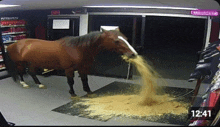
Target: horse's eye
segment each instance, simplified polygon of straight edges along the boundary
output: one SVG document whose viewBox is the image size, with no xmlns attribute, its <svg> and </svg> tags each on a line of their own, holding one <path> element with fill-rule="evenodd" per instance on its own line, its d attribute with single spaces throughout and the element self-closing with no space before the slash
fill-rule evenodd
<svg viewBox="0 0 220 127">
<path fill-rule="evenodd" d="M 116 39 L 115 42 L 117 44 L 119 44 L 119 39 Z"/>
<path fill-rule="evenodd" d="M 119 40 L 117 40 L 116 39 L 115 44 L 119 44 Z"/>
</svg>

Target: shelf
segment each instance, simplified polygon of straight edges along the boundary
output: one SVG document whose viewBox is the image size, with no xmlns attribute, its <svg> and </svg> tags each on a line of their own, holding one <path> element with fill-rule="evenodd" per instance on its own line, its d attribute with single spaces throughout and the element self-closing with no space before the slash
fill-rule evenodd
<svg viewBox="0 0 220 127">
<path fill-rule="evenodd" d="M 7 70 L 7 69 L 0 71 L 0 80 L 3 79 L 10 77 L 11 77 Z"/>
<path fill-rule="evenodd" d="M 5 44 L 16 43 L 17 41 L 16 39 L 15 41 L 10 41 L 2 43 Z"/>
<path fill-rule="evenodd" d="M 6 67 L 2 67 L 1 66 L 0 71 L 6 70 Z"/>
<path fill-rule="evenodd" d="M 1 17 L 1 21 L 16 20 L 20 19 L 17 17 Z"/>
<path fill-rule="evenodd" d="M 0 26 L 1 28 L 14 27 L 24 27 L 26 25 L 10 25 L 6 26 Z"/>
<path fill-rule="evenodd" d="M 2 33 L 2 35 L 6 35 L 17 34 L 22 34 L 27 32 L 25 31 L 21 32 L 12 32 L 6 33 Z"/>
<path fill-rule="evenodd" d="M 2 29 L 0 33 L 2 35 L 2 39 L 4 39 L 4 42 L 2 42 L 2 51 L 0 51 L 0 54 L 3 54 L 7 52 L 7 51 L 6 47 L 10 44 L 12 44 L 18 42 L 22 37 L 22 39 L 27 36 L 28 32 L 26 28 L 26 23 L 28 23 L 24 20 L 19 20 L 18 17 L 1 17 L 0 24 L 0 29 Z M 0 78 L 9 76 L 9 73 L 8 75 L 6 67 L 0 67 Z M 4 61 L 4 59 L 2 57 L 0 60 L 0 63 L 3 63 Z M 1 65 L 4 66 L 6 65 Z"/>
</svg>

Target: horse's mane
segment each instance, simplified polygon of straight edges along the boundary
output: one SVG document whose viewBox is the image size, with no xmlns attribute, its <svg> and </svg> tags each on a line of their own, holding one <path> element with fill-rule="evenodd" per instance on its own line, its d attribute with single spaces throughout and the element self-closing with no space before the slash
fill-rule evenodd
<svg viewBox="0 0 220 127">
<path fill-rule="evenodd" d="M 81 36 L 76 36 L 78 37 L 70 36 L 64 37 L 58 40 L 58 42 L 62 42 L 60 43 L 65 44 L 68 46 L 72 46 L 70 47 L 75 46 L 88 46 L 97 41 L 99 38 L 101 34 L 101 32 L 97 31 L 93 31 L 95 32 L 89 32 L 91 33 Z M 66 43 L 63 43 L 64 42 Z"/>
</svg>

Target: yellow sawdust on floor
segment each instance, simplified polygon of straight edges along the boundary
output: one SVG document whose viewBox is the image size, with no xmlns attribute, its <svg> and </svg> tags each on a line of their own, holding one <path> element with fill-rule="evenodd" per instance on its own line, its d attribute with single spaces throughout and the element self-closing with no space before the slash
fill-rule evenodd
<svg viewBox="0 0 220 127">
<path fill-rule="evenodd" d="M 141 56 L 139 56 L 134 59 L 129 59 L 125 56 L 121 57 L 128 62 L 130 62 L 135 65 L 142 79 L 142 87 L 139 93 L 138 94 L 124 95 L 115 95 L 98 97 L 94 98 L 88 98 L 83 100 L 85 101 L 74 104 L 76 105 L 80 104 L 81 105 L 85 105 L 90 106 L 85 110 L 92 112 L 88 115 L 91 116 L 98 116 L 103 118 L 101 119 L 108 119 L 114 116 L 137 116 L 141 117 L 143 116 L 162 115 L 168 113 L 177 114 L 177 115 L 188 112 L 187 107 L 186 105 L 179 102 L 169 100 L 175 99 L 166 94 L 164 95 L 157 95 L 156 90 L 158 86 L 157 87 L 157 82 L 156 82 L 158 77 L 157 74 L 147 63 Z"/>
</svg>

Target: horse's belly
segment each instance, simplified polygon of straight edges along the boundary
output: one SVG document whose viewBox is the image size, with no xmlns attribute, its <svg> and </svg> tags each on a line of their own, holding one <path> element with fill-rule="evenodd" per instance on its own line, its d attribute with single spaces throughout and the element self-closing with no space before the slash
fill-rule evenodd
<svg viewBox="0 0 220 127">
<path fill-rule="evenodd" d="M 39 54 L 35 53 L 28 55 L 25 57 L 25 61 L 30 62 L 30 66 L 42 68 L 53 69 L 65 69 L 69 68 L 74 65 L 73 64 L 72 61 L 69 60 L 68 57 L 62 56 L 57 52 L 43 52 Z M 62 57 L 64 58 L 61 58 Z"/>
<path fill-rule="evenodd" d="M 52 69 L 53 67 L 53 69 L 58 68 L 60 68 L 60 64 L 58 60 L 54 59 L 53 59 L 50 57 L 45 58 L 43 57 L 35 57 L 31 58 L 28 59 L 27 57 L 25 60 L 26 61 L 30 64 L 30 66 L 45 68 L 51 69 L 50 68 Z"/>
</svg>

